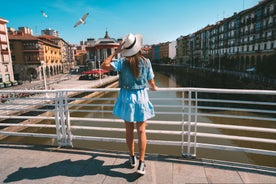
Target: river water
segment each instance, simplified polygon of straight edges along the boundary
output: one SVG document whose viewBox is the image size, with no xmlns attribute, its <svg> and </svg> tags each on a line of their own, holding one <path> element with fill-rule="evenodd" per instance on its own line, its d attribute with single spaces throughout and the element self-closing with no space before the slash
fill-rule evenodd
<svg viewBox="0 0 276 184">
<path fill-rule="evenodd" d="M 269 166 L 276 167 L 276 158 L 271 156 L 260 155 L 238 152 L 224 151 L 204 149 L 197 149 L 197 158 L 204 158 L 220 160 L 225 160 L 235 162 L 247 163 L 251 164 Z M 91 141 L 73 141 L 74 148 L 75 147 L 108 150 L 127 151 L 125 144 L 117 143 L 111 143 Z M 181 156 L 181 148 L 177 147 L 171 146 L 147 145 L 147 153 L 153 153 L 173 155 L 177 156 Z M 37 144 L 56 145 L 55 140 L 42 138 L 11 137 L 2 141 L 3 142 L 17 142 L 31 144 Z M 156 73 L 156 82 L 157 86 L 162 87 L 183 87 L 176 83 L 176 78 L 180 79 L 179 76 L 169 75 L 165 75 L 160 73 Z M 241 141 L 219 140 L 224 144 L 235 146 L 245 146 L 243 147 L 252 146 L 247 142 Z M 102 132 L 96 131 L 74 130 L 73 135 L 88 135 L 101 136 Z M 252 143 L 253 147 L 267 149 L 272 150 L 276 150 L 275 145 L 261 144 Z M 106 116 L 103 118 L 111 118 L 105 115 L 101 114 L 89 113 L 82 113 L 78 115 L 81 117 L 97 117 Z M 223 133 L 230 135 L 236 133 L 231 130 L 227 130 L 211 129 L 212 133 L 222 134 Z M 37 129 L 31 129 L 31 131 L 46 133 L 55 133 L 55 130 L 45 129 L 35 128 Z M 180 120 L 175 116 L 170 116 L 168 117 L 160 115 L 157 115 L 159 119 L 166 120 Z M 216 123 L 222 120 L 219 118 L 210 118 L 203 117 L 205 122 Z M 124 137 L 124 133 L 112 132 L 108 132 L 110 137 Z M 124 126 L 121 124 L 114 125 L 114 123 L 110 124 L 106 123 L 105 126 L 120 127 Z M 155 97 L 164 97 L 164 92 L 162 95 L 158 93 L 152 94 L 153 92 L 150 93 L 150 95 L 155 95 Z M 179 138 L 168 135 L 164 136 L 171 137 L 168 139 L 175 140 Z M 276 135 L 272 134 L 267 137 L 268 138 L 276 139 Z M 147 135 L 149 139 L 153 139 L 158 135 Z M 74 122 L 74 125 L 82 125 L 84 122 Z M 166 129 L 171 127 L 162 125 L 162 129 L 166 130 Z M 157 125 L 148 125 L 149 130 L 150 129 Z M 275 122 L 271 122 L 271 126 L 275 128 Z M 249 123 L 246 120 L 242 122 L 245 125 Z M 162 139 L 164 135 L 159 135 L 158 136 L 161 136 L 156 139 Z M 112 97 L 117 94 L 106 94 Z M 243 136 L 249 136 L 251 135 L 243 134 Z M 176 96 L 179 94 L 169 94 Z M 98 126 L 103 126 L 100 122 Z M 46 119 L 45 121 L 41 123 L 47 123 Z M 198 141 L 204 141 L 202 138 Z M 169 102 L 172 103 L 178 103 L 176 102 Z M 227 122 L 231 124 L 233 122 Z"/>
</svg>

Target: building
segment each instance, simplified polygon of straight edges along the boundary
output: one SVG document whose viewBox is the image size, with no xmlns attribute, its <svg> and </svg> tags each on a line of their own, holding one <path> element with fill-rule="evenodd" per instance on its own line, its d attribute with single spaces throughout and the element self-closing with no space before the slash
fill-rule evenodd
<svg viewBox="0 0 276 184">
<path fill-rule="evenodd" d="M 189 35 L 177 38 L 177 54 L 176 58 L 178 63 L 187 64 L 198 67 L 208 67 L 220 69 L 228 69 L 232 70 L 245 71 L 251 68 L 255 68 L 260 63 L 266 60 L 267 57 L 276 53 L 276 0 L 262 0 L 255 6 L 246 10 L 234 14 L 230 17 L 224 19 L 217 22 L 213 25 L 209 25 L 202 29 Z"/>
<path fill-rule="evenodd" d="M 169 43 L 169 47 L 168 56 L 171 60 L 175 60 L 176 54 L 176 41 L 172 41 Z"/>
<path fill-rule="evenodd" d="M 151 57 L 149 57 L 153 62 L 170 63 L 174 62 L 174 61 L 176 54 L 176 41 L 171 41 L 173 42 L 166 42 L 152 45 L 151 48 Z"/>
<path fill-rule="evenodd" d="M 188 63 L 189 61 L 190 56 L 189 52 L 190 52 L 189 46 L 189 42 L 190 36 L 188 35 L 186 36 L 179 36 L 181 37 L 177 38 L 176 43 L 176 63 L 178 64 L 182 64 L 184 65 Z"/>
<path fill-rule="evenodd" d="M 8 21 L 2 18 L 0 18 L 0 87 L 8 86 L 12 85 L 13 80 L 14 82 L 14 77 L 12 63 L 11 54 L 8 36 L 8 31 L 6 25 L 8 22 Z"/>
<path fill-rule="evenodd" d="M 92 69 L 101 67 L 100 66 L 100 63 L 104 61 L 111 53 L 115 52 L 115 50 L 118 46 L 121 39 L 116 40 L 115 38 L 111 38 L 108 33 L 107 30 L 104 37 L 105 38 L 100 38 L 96 41 L 95 39 L 88 39 L 87 42 L 86 50 L 87 52 L 87 62 L 89 62 Z M 118 55 L 114 57 L 117 58 L 118 58 L 119 55 Z"/>
<path fill-rule="evenodd" d="M 75 64 L 74 59 L 72 59 L 72 50 L 71 52 L 72 47 L 71 45 L 61 38 L 60 37 L 44 34 L 45 35 L 41 35 L 37 37 L 44 40 L 51 40 L 57 44 L 60 48 L 61 57 L 62 73 L 69 73 L 70 69 L 70 68 L 74 68 Z"/>
<path fill-rule="evenodd" d="M 48 28 L 46 29 L 41 31 L 41 35 L 49 35 L 57 37 L 59 37 L 59 32 L 50 28 Z"/>
<path fill-rule="evenodd" d="M 25 32 L 21 30 L 14 31 L 14 29 L 10 29 L 8 36 L 10 43 L 11 55 L 13 62 L 14 73 L 17 80 L 24 80 L 41 79 L 44 75 L 43 71 L 45 71 L 45 75 L 49 77 L 56 75 L 63 72 L 61 52 L 61 47 L 55 41 L 43 36 L 39 37 L 34 36 L 29 32 Z"/>
</svg>

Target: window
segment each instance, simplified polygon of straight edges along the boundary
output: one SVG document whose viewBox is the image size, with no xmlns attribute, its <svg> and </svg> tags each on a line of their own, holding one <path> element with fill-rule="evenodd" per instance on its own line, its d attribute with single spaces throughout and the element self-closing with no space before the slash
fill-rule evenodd
<svg viewBox="0 0 276 184">
<path fill-rule="evenodd" d="M 10 75 L 9 74 L 5 74 L 5 77 L 6 81 L 10 81 Z"/>
<path fill-rule="evenodd" d="M 9 62 L 10 60 L 9 59 L 9 55 L 5 55 L 7 54 L 3 55 L 3 61 L 5 62 Z"/>
<path fill-rule="evenodd" d="M 8 72 L 8 66 L 6 65 L 4 65 L 5 72 Z"/>
<path fill-rule="evenodd" d="M 5 33 L 5 26 L 2 24 L 0 24 L 0 31 L 4 31 Z"/>
</svg>

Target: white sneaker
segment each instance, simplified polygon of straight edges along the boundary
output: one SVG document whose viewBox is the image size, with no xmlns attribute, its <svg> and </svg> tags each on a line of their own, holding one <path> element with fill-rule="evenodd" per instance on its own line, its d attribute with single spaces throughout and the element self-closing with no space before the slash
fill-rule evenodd
<svg viewBox="0 0 276 184">
<path fill-rule="evenodd" d="M 130 156 L 129 159 L 129 160 L 131 167 L 135 167 L 136 165 L 137 160 L 135 154 L 134 156 Z"/>
<path fill-rule="evenodd" d="M 146 174 L 145 173 L 145 168 L 146 166 L 144 161 L 143 163 L 140 159 L 138 169 L 137 168 L 137 173 L 138 173 L 142 175 Z"/>
</svg>

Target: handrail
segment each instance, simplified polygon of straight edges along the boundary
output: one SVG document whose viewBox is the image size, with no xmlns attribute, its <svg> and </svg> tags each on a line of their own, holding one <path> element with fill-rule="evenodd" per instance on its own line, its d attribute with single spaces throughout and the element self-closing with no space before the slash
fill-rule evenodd
<svg viewBox="0 0 276 184">
<path fill-rule="evenodd" d="M 151 125 L 147 130 L 148 135 L 162 135 L 162 140 L 152 139 L 148 139 L 148 144 L 170 146 L 175 146 L 179 148 L 179 152 L 184 156 L 193 157 L 197 156 L 198 148 L 202 148 L 259 154 L 264 155 L 276 156 L 275 144 L 276 144 L 275 136 L 268 136 L 276 133 L 275 123 L 276 121 L 276 91 L 270 90 L 250 90 L 228 89 L 192 88 L 160 88 L 155 92 L 149 91 L 150 99 L 153 103 L 156 113 L 156 117 L 146 122 Z M 1 101 L 0 106 L 0 127 L 5 127 L 0 130 L 0 139 L 9 136 L 38 137 L 56 139 L 60 146 L 72 146 L 73 141 L 79 140 L 113 142 L 124 142 L 124 136 L 118 137 L 110 137 L 107 132 L 124 132 L 124 127 L 117 127 L 124 122 L 112 115 L 112 111 L 119 89 L 117 88 L 94 88 L 92 89 L 73 89 L 51 90 L 0 90 Z M 55 130 L 55 134 L 45 133 L 27 132 L 27 127 L 51 128 Z M 264 144 L 263 148 L 249 146 L 245 147 L 244 144 L 233 143 L 234 141 L 254 142 L 254 144 Z M 76 130 L 83 130 L 101 132 L 103 136 L 83 135 Z M 172 139 L 163 139 L 167 135 L 174 136 L 180 138 Z M 91 114 L 87 117 L 83 117 L 82 113 Z M 48 124 L 42 122 L 46 119 L 49 121 Z M 110 123 L 117 124 L 114 128 Z M 246 120 L 247 124 L 241 124 Z M 100 121 L 102 126 L 97 125 Z M 158 127 L 167 127 L 165 129 Z"/>
</svg>

